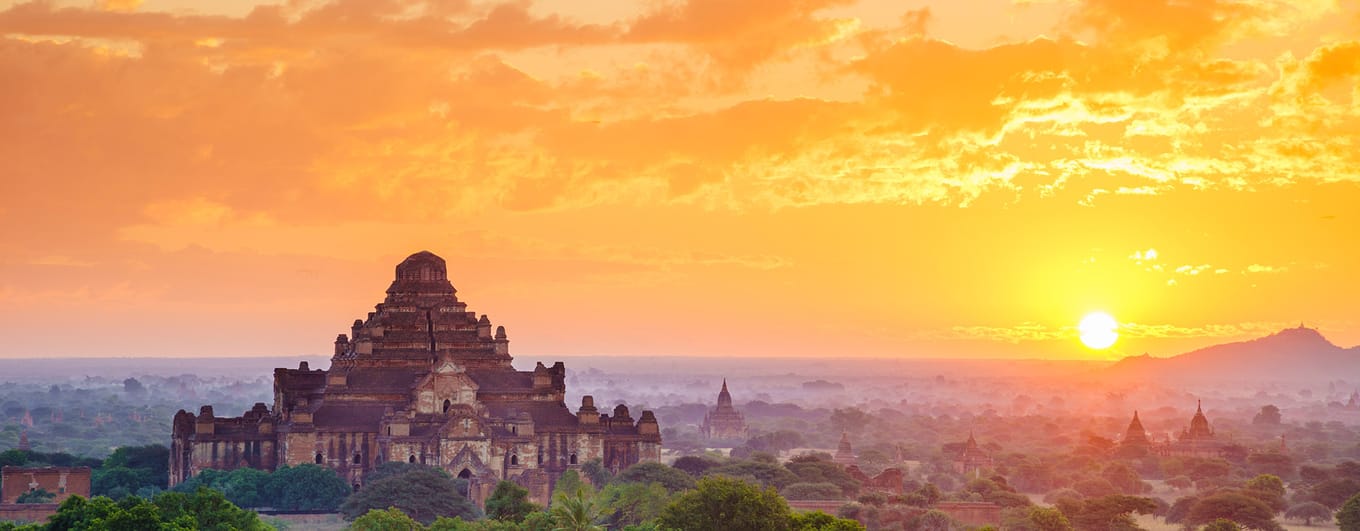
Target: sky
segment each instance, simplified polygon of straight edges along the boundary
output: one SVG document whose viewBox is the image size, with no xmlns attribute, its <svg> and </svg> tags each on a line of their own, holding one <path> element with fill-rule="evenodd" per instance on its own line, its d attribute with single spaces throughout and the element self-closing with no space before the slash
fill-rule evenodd
<svg viewBox="0 0 1360 531">
<path fill-rule="evenodd" d="M 1360 0 L 666 0 L 364 0 L 263 2 L 198 0 L 0 1 L 0 357 L 313 355 L 330 353 L 332 339 L 379 302 L 399 260 L 422 249 L 444 256 L 461 299 L 509 331 L 512 355 L 546 359 L 559 355 L 910 357 L 1111 359 L 1146 353 L 1163 356 L 1305 324 L 1345 347 L 1360 340 Z M 1075 324 L 1092 311 L 1106 311 L 1120 323 L 1118 343 L 1103 352 L 1081 346 Z"/>
</svg>

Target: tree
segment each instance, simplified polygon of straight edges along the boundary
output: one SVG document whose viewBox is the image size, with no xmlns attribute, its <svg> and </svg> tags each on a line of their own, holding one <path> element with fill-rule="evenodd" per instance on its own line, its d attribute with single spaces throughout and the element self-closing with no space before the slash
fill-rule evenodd
<svg viewBox="0 0 1360 531">
<path fill-rule="evenodd" d="M 1283 481 L 1274 475 L 1264 474 L 1255 477 L 1246 483 L 1243 493 L 1262 501 L 1275 512 L 1280 512 L 1287 508 L 1287 503 L 1285 499 L 1286 490 Z"/>
<path fill-rule="evenodd" d="M 271 473 L 266 490 L 272 497 L 273 508 L 294 511 L 335 511 L 350 493 L 351 487 L 331 469 L 312 464 L 304 464 L 296 466 L 283 466 Z"/>
<path fill-rule="evenodd" d="M 598 495 L 603 499 L 603 503 L 612 510 L 612 514 L 607 518 L 606 523 L 613 529 L 634 525 L 638 525 L 656 518 L 670 501 L 670 493 L 658 483 L 643 484 L 639 483 L 612 483 L 604 488 Z"/>
<path fill-rule="evenodd" d="M 860 482 L 856 480 L 846 472 L 844 467 L 832 461 L 828 454 L 813 454 L 793 458 L 784 467 L 797 478 L 797 483 L 833 483 L 841 489 L 844 497 L 854 496 L 861 487 Z"/>
<path fill-rule="evenodd" d="M 1101 473 L 1101 477 L 1109 481 L 1119 493 L 1130 495 L 1136 495 L 1144 492 L 1146 485 L 1136 471 L 1126 463 L 1120 462 L 1114 462 L 1106 466 Z"/>
<path fill-rule="evenodd" d="M 34 504 L 51 503 L 56 495 L 42 488 L 28 491 L 18 496 L 15 503 L 22 504 Z"/>
<path fill-rule="evenodd" d="M 227 531 L 236 530 L 251 531 L 272 529 L 257 518 L 257 514 L 234 505 L 219 492 L 205 488 L 201 488 L 190 494 L 175 492 L 166 492 L 156 496 L 154 502 L 166 522 L 189 522 L 189 529 L 199 529 L 213 531 Z"/>
<path fill-rule="evenodd" d="M 1203 527 L 1201 531 L 1239 531 L 1242 529 L 1236 522 L 1223 518 L 1219 518 L 1208 524 Z"/>
<path fill-rule="evenodd" d="M 474 504 L 459 492 L 453 479 L 443 471 L 426 467 L 414 469 L 402 474 L 386 477 L 361 488 L 347 499 L 340 508 L 340 512 L 348 519 L 356 519 L 372 510 L 397 509 L 413 519 L 424 524 L 430 524 L 440 517 L 459 517 L 469 520 L 477 518 L 478 511 Z"/>
<path fill-rule="evenodd" d="M 597 524 L 612 512 L 609 508 L 600 503 L 596 496 L 582 485 L 578 485 L 574 492 L 570 494 L 565 492 L 561 493 L 555 498 L 551 510 L 551 514 L 557 525 L 554 531 L 605 531 L 604 527 Z"/>
<path fill-rule="evenodd" d="M 145 392 L 143 384 L 136 379 L 129 377 L 123 381 L 124 392 L 130 394 L 139 394 Z"/>
<path fill-rule="evenodd" d="M 1156 503 L 1149 498 L 1121 495 L 1110 495 L 1097 498 L 1084 500 L 1060 499 L 1057 503 L 1058 509 L 1065 515 L 1077 531 L 1106 531 L 1112 529 L 1136 529 L 1131 513 L 1149 514 L 1156 510 Z"/>
<path fill-rule="evenodd" d="M 1284 529 L 1273 520 L 1274 512 L 1266 503 L 1250 496 L 1235 492 L 1223 491 L 1202 498 L 1191 507 L 1184 523 L 1194 526 L 1204 525 L 1219 519 L 1227 519 L 1249 528 L 1267 531 L 1280 531 Z"/>
<path fill-rule="evenodd" d="M 692 488 L 695 480 L 689 475 L 672 467 L 659 463 L 637 463 L 620 472 L 613 480 L 617 482 L 650 484 L 648 483 L 658 483 L 671 492 L 676 492 Z"/>
<path fill-rule="evenodd" d="M 600 486 L 607 484 L 612 480 L 613 474 L 608 468 L 604 466 L 601 458 L 594 458 L 585 462 L 581 467 L 581 471 L 590 481 L 593 485 Z"/>
<path fill-rule="evenodd" d="M 528 498 L 529 494 L 528 490 L 510 481 L 501 480 L 486 501 L 485 506 L 487 517 L 498 520 L 514 522 L 520 522 L 530 513 L 542 510 L 539 506 L 530 502 Z"/>
<path fill-rule="evenodd" d="M 720 477 L 710 477 L 698 480 L 695 489 L 682 494 L 671 502 L 656 520 L 660 527 L 680 531 L 703 531 L 715 529 L 723 529 L 733 531 L 787 531 L 790 525 L 790 512 L 787 504 L 773 488 L 760 488 L 739 480 Z"/>
<path fill-rule="evenodd" d="M 864 531 L 866 527 L 853 519 L 839 518 L 820 511 L 814 511 L 805 513 L 792 513 L 790 517 L 790 530 L 795 531 Z"/>
<path fill-rule="evenodd" d="M 959 526 L 958 523 L 948 514 L 935 509 L 931 509 L 916 518 L 913 525 L 907 528 L 922 531 L 949 531 Z"/>
<path fill-rule="evenodd" d="M 840 408 L 834 409 L 829 419 L 832 426 L 835 431 L 840 432 L 859 433 L 872 420 L 871 416 L 858 409 L 852 407 L 842 409 Z"/>
<path fill-rule="evenodd" d="M 569 468 L 560 475 L 550 495 L 550 499 L 556 499 L 559 494 L 573 495 L 579 489 L 586 486 L 578 472 Z"/>
<path fill-rule="evenodd" d="M 1035 506 L 1029 508 L 1027 518 L 1037 531 L 1072 531 L 1073 527 L 1066 517 L 1058 509 Z"/>
<path fill-rule="evenodd" d="M 1340 508 L 1350 497 L 1360 492 L 1360 481 L 1347 478 L 1332 478 L 1313 486 L 1309 499 L 1335 510 Z"/>
<path fill-rule="evenodd" d="M 777 463 L 772 463 L 753 459 L 733 461 L 722 466 L 709 470 L 708 475 L 720 475 L 735 478 L 748 478 L 764 486 L 770 486 L 777 489 L 798 481 L 798 477 L 782 466 Z"/>
<path fill-rule="evenodd" d="M 1291 506 L 1285 513 L 1286 518 L 1297 520 L 1304 520 L 1306 526 L 1310 526 L 1313 519 L 1329 520 L 1332 516 L 1332 512 L 1326 507 L 1319 503 L 1310 501 Z"/>
<path fill-rule="evenodd" d="M 418 522 L 396 508 L 390 508 L 386 510 L 371 509 L 365 514 L 355 519 L 348 529 L 356 531 L 423 531 L 424 527 Z"/>
<path fill-rule="evenodd" d="M 1336 513 L 1335 518 L 1341 531 L 1360 531 L 1360 494 L 1356 494 L 1347 500 Z"/>
<path fill-rule="evenodd" d="M 1262 407 L 1258 413 L 1254 417 L 1252 423 L 1256 425 L 1279 425 L 1281 422 L 1281 414 L 1279 408 L 1273 405 L 1267 405 Z"/>
<path fill-rule="evenodd" d="M 841 488 L 833 483 L 827 483 L 797 483 L 791 484 L 782 489 L 781 493 L 786 499 L 793 500 L 835 500 L 844 498 L 844 494 Z"/>
<path fill-rule="evenodd" d="M 672 465 L 673 468 L 680 470 L 696 478 L 703 476 L 706 471 L 712 468 L 719 466 L 720 462 L 706 456 L 682 456 L 675 461 Z"/>
</svg>

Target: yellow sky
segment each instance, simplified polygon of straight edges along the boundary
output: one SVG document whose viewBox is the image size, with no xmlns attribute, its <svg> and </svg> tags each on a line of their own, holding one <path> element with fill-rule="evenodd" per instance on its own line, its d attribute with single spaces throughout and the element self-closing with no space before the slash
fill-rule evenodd
<svg viewBox="0 0 1360 531">
<path fill-rule="evenodd" d="M 332 338 L 379 301 L 397 261 L 422 248 L 444 255 L 461 299 L 509 329 L 514 354 L 530 358 L 577 354 L 829 356 L 1106 357 L 1147 352 L 1163 355 L 1306 323 L 1346 347 L 1360 340 L 1360 0 L 993 0 L 904 2 L 893 0 L 648 1 L 302 0 L 282 3 L 107 0 L 104 2 L 0 2 L 0 317 L 6 337 L 0 357 L 325 354 Z M 1090 353 L 1075 340 L 1078 319 L 1098 309 L 1120 319 L 1122 338 L 1110 352 Z"/>
</svg>

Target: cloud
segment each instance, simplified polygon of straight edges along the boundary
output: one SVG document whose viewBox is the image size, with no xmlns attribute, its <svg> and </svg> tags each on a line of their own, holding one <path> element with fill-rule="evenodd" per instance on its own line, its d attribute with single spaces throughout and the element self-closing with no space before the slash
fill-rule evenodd
<svg viewBox="0 0 1360 531">
<path fill-rule="evenodd" d="M 1286 322 L 1244 322 L 1236 323 L 1193 325 L 1119 323 L 1117 331 L 1121 338 L 1158 339 L 1181 339 L 1190 338 L 1213 339 L 1236 338 L 1265 335 L 1292 326 Z M 1012 326 L 955 326 L 943 331 L 926 332 L 920 335 L 922 339 L 971 340 L 999 341 L 1013 344 L 1031 342 L 1074 340 L 1080 336 L 1075 326 L 1057 327 L 1034 323 L 1024 323 Z"/>
</svg>

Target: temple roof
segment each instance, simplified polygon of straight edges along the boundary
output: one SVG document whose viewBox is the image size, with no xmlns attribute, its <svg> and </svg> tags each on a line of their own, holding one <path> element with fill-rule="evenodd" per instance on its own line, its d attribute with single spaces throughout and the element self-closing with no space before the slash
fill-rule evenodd
<svg viewBox="0 0 1360 531">
<path fill-rule="evenodd" d="M 577 426 L 577 417 L 573 415 L 564 403 L 560 402 L 530 401 L 517 401 L 503 402 L 485 402 L 489 415 L 498 418 L 514 418 L 523 412 L 527 412 L 537 426 Z"/>
<path fill-rule="evenodd" d="M 1208 421 L 1202 410 L 1202 401 L 1197 401 L 1197 410 L 1191 421 L 1187 436 L 1192 439 L 1203 438 L 1213 438 L 1213 433 Z"/>
</svg>

